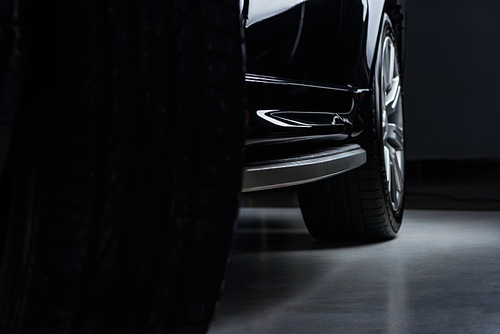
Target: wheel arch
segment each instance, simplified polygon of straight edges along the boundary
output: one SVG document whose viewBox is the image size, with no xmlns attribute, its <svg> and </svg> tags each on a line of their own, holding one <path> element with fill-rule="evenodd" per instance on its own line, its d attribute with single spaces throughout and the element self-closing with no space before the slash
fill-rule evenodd
<svg viewBox="0 0 500 334">
<path fill-rule="evenodd" d="M 406 37 L 406 7 L 405 0 L 368 0 L 368 31 L 366 45 L 366 55 L 372 77 L 378 51 L 378 42 L 380 35 L 384 17 L 384 14 L 387 14 L 391 20 L 395 35 L 398 52 L 398 56 L 400 64 L 401 76 L 404 76 L 405 53 Z"/>
<path fill-rule="evenodd" d="M 354 66 L 347 79 L 349 84 L 359 87 L 368 88 L 372 86 L 372 82 L 378 51 L 378 44 L 385 13 L 388 15 L 392 22 L 396 37 L 400 65 L 404 65 L 404 51 L 405 37 L 406 15 L 405 0 L 342 0 L 342 20 L 341 35 L 347 36 L 350 41 L 344 43 L 340 46 L 345 54 L 357 60 L 352 65 Z M 358 23 L 354 25 L 344 24 L 349 22 L 354 18 Z M 362 26 L 361 31 L 357 30 Z"/>
<path fill-rule="evenodd" d="M 398 51 L 398 56 L 400 64 L 401 75 L 403 76 L 403 70 L 405 62 L 406 28 L 406 23 L 407 17 L 405 0 L 387 0 L 384 7 L 384 12 L 388 14 L 390 18 L 393 25 Z"/>
</svg>

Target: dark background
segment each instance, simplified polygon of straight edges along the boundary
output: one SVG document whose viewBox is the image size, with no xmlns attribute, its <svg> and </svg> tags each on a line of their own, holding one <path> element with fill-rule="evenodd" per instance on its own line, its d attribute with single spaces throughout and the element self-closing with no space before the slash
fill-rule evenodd
<svg viewBox="0 0 500 334">
<path fill-rule="evenodd" d="M 407 161 L 426 160 L 481 160 L 500 161 L 500 1 L 494 0 L 471 1 L 467 0 L 407 0 L 407 40 L 406 75 L 404 85 Z"/>
<path fill-rule="evenodd" d="M 406 207 L 411 208 L 495 210 L 500 210 L 500 19 L 500 1 L 493 0 L 468 1 L 464 0 L 407 0 L 407 42 L 406 75 L 404 84 L 407 173 L 406 194 Z"/>
</svg>

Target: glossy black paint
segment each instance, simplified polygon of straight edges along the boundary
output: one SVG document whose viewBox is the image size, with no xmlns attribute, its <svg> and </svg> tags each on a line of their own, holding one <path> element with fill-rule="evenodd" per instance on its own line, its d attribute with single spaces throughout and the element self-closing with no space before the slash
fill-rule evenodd
<svg viewBox="0 0 500 334">
<path fill-rule="evenodd" d="M 247 56 L 247 73 L 252 77 L 259 76 L 276 78 L 281 84 L 270 83 L 263 80 L 247 80 L 249 96 L 248 107 L 249 115 L 248 138 L 267 138 L 338 134 L 344 134 L 344 138 L 357 135 L 362 131 L 371 93 L 374 60 L 381 18 L 385 10 L 393 19 L 400 50 L 404 50 L 404 0 L 292 0 L 288 2 L 273 0 L 242 0 Z M 276 121 L 258 116 L 257 111 L 295 112 L 299 119 L 285 119 L 285 123 L 311 124 L 311 127 L 283 125 L 281 118 Z M 331 114 L 331 125 L 324 119 L 319 123 L 306 116 L 308 112 L 316 114 L 326 112 Z M 343 127 L 333 123 L 339 118 L 345 121 Z M 401 51 L 401 64 L 405 55 Z"/>
<path fill-rule="evenodd" d="M 247 47 L 247 65 L 249 73 L 265 75 L 299 80 L 332 83 L 332 76 L 335 71 L 337 60 L 331 56 L 338 57 L 339 29 L 341 14 L 341 0 L 322 1 L 312 0 L 297 5 L 277 15 L 252 24 L 246 28 L 245 34 Z M 262 0 L 250 0 L 250 5 L 253 2 Z"/>
</svg>

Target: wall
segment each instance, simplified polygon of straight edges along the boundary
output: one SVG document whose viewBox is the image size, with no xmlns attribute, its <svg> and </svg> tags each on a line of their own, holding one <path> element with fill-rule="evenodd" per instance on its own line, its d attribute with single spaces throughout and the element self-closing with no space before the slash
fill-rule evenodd
<svg viewBox="0 0 500 334">
<path fill-rule="evenodd" d="M 467 1 L 463 0 L 407 0 L 408 19 L 406 76 L 404 84 L 405 96 L 406 147 L 408 160 L 429 160 L 452 159 L 457 160 L 480 159 L 500 159 L 500 1 L 496 0 Z"/>
</svg>

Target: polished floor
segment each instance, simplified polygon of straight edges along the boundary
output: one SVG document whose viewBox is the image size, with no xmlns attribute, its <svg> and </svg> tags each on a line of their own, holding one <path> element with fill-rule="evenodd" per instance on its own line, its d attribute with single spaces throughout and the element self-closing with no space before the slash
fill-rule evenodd
<svg viewBox="0 0 500 334">
<path fill-rule="evenodd" d="M 371 244 L 318 243 L 307 234 L 299 209 L 292 206 L 285 208 L 267 208 L 247 207 L 241 208 L 233 255 L 225 289 L 208 334 L 245 333 L 453 333 L 500 333 L 500 211 L 406 210 L 401 233 L 394 241 Z"/>
</svg>

